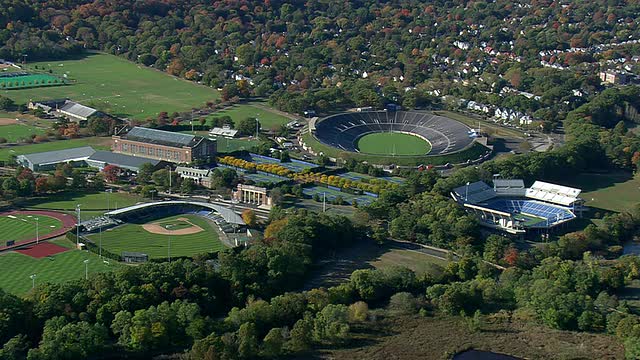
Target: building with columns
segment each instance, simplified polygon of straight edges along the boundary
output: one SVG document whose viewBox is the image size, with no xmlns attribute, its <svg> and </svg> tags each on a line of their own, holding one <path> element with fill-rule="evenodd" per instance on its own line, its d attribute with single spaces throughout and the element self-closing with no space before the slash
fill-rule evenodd
<svg viewBox="0 0 640 360">
<path fill-rule="evenodd" d="M 256 205 L 268 208 L 272 207 L 272 199 L 268 196 L 266 188 L 243 184 L 237 184 L 237 190 L 233 194 L 233 198 L 238 202 Z"/>
</svg>

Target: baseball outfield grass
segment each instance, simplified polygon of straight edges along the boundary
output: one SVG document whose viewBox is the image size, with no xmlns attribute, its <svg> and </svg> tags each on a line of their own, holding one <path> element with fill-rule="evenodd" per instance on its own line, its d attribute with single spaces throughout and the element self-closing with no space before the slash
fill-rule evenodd
<svg viewBox="0 0 640 360">
<path fill-rule="evenodd" d="M 218 251 L 224 248 L 215 229 L 210 225 L 208 221 L 197 215 L 182 214 L 152 221 L 160 225 L 177 225 L 176 229 L 185 229 L 184 224 L 187 223 L 176 219 L 183 218 L 205 230 L 194 234 L 178 235 L 169 235 L 152 233 L 144 229 L 142 225 L 129 223 L 103 232 L 99 234 L 93 234 L 88 237 L 98 245 L 102 236 L 102 248 L 116 254 L 120 254 L 125 251 L 130 252 L 139 252 L 147 254 L 151 258 L 167 258 L 169 254 L 173 257 L 188 257 L 198 254 Z"/>
</svg>

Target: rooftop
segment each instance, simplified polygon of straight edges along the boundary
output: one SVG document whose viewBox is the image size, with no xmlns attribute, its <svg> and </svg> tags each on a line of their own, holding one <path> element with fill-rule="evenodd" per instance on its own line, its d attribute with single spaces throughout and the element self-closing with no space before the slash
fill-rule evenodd
<svg viewBox="0 0 640 360">
<path fill-rule="evenodd" d="M 59 111 L 65 112 L 78 117 L 87 118 L 97 112 L 97 110 L 75 102 L 71 101 L 67 101 L 63 106 L 59 108 Z"/>
<path fill-rule="evenodd" d="M 78 161 L 85 160 L 95 153 L 94 149 L 88 146 L 82 147 L 53 151 L 29 154 L 23 155 L 19 155 L 20 158 L 24 158 L 35 165 L 41 165 L 54 164 L 67 161 Z"/>
<path fill-rule="evenodd" d="M 136 171 L 145 163 L 149 163 L 155 166 L 161 161 L 159 160 L 153 159 L 110 152 L 111 151 L 101 151 L 97 151 L 87 159 L 91 161 L 103 162 L 107 164 L 114 165 L 123 168 L 131 170 Z"/>
<path fill-rule="evenodd" d="M 182 147 L 186 146 L 191 147 L 195 146 L 202 138 L 197 136 L 187 134 L 140 127 L 135 127 L 129 131 L 123 138 L 130 140 L 143 142 L 153 144 L 170 146 L 175 147 Z"/>
</svg>

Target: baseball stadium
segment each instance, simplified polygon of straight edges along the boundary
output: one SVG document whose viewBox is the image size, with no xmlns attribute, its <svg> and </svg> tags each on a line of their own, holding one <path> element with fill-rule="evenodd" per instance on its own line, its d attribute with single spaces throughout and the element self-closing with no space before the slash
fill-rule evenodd
<svg viewBox="0 0 640 360">
<path fill-rule="evenodd" d="M 317 122 L 311 122 L 309 128 L 313 140 L 308 137 L 304 138 L 308 146 L 329 156 L 345 154 L 354 158 L 380 164 L 397 163 L 412 163 L 416 164 L 425 163 L 443 164 L 449 162 L 454 163 L 474 160 L 486 153 L 487 149 L 475 141 L 477 134 L 463 123 L 430 112 L 412 111 L 366 111 L 364 112 L 343 113 L 327 117 Z"/>
<path fill-rule="evenodd" d="M 525 188 L 524 181 L 517 179 L 511 180 L 494 178 L 492 187 L 481 181 L 470 183 L 454 189 L 451 195 L 453 199 L 465 207 L 468 212 L 475 215 L 483 226 L 514 234 L 534 234 L 547 233 L 552 229 L 558 228 L 575 219 L 584 211 L 584 201 L 578 196 L 582 190 L 540 181 L 535 181 L 531 187 Z"/>
</svg>

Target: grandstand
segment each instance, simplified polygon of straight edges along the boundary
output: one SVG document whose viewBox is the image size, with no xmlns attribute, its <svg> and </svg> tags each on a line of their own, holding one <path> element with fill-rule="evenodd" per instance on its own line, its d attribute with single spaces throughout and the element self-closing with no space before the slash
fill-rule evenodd
<svg viewBox="0 0 640 360">
<path fill-rule="evenodd" d="M 370 111 L 368 112 L 346 113 L 331 116 L 315 124 L 315 137 L 322 143 L 346 151 L 359 152 L 357 144 L 359 139 L 365 135 L 373 133 L 388 132 L 404 133 L 419 137 L 431 144 L 430 154 L 444 155 L 462 150 L 472 144 L 474 140 L 469 134 L 469 128 L 463 124 L 445 117 L 426 112 L 406 111 Z"/>
<path fill-rule="evenodd" d="M 523 234 L 529 231 L 537 232 L 545 231 L 577 218 L 576 213 L 583 211 L 583 200 L 579 198 L 581 190 L 544 182 L 538 180 L 529 188 L 525 188 L 523 180 L 508 180 L 495 178 L 492 187 L 481 181 L 470 183 L 454 189 L 451 196 L 471 213 L 475 214 L 480 221 L 481 225 L 514 234 Z"/>
</svg>

